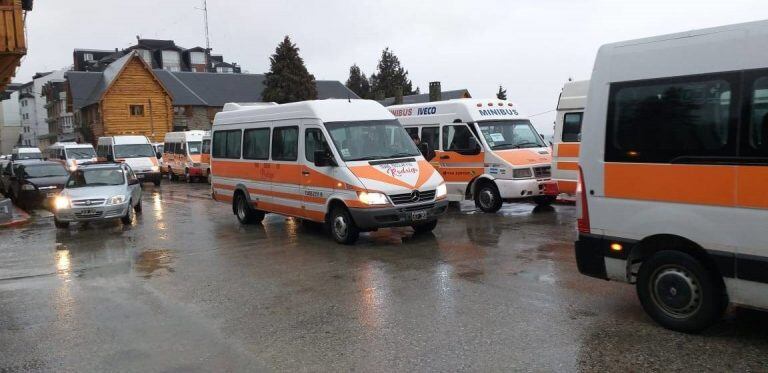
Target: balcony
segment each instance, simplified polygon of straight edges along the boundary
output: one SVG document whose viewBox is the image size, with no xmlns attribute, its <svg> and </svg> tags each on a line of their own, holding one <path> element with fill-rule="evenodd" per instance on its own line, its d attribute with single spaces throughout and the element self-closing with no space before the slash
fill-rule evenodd
<svg viewBox="0 0 768 373">
<path fill-rule="evenodd" d="M 9 83 L 20 63 L 21 58 L 26 54 L 27 50 L 24 28 L 24 12 L 23 8 L 29 9 L 31 6 L 29 1 L 15 0 L 0 0 L 0 90 L 4 90 L 5 86 Z"/>
</svg>

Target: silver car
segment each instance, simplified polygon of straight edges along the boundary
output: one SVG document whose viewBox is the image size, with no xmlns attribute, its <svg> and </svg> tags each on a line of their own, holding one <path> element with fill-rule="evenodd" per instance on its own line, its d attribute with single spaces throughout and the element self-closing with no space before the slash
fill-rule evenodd
<svg viewBox="0 0 768 373">
<path fill-rule="evenodd" d="M 132 224 L 136 216 L 142 209 L 141 200 L 142 192 L 139 180 L 131 168 L 125 164 L 108 163 L 85 165 L 81 166 L 71 174 L 62 191 L 56 198 L 54 204 L 54 220 L 56 228 L 67 228 L 70 223 L 120 219 L 126 225 Z"/>
</svg>

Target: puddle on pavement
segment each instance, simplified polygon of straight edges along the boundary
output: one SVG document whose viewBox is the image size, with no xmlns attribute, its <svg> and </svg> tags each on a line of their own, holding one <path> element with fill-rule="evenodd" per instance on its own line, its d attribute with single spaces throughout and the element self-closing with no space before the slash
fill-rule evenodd
<svg viewBox="0 0 768 373">
<path fill-rule="evenodd" d="M 172 273 L 175 271 L 171 264 L 175 258 L 171 250 L 163 249 L 158 249 L 154 250 L 146 250 L 138 254 L 135 259 L 134 270 L 137 272 L 142 273 L 144 278 L 150 278 L 161 273 Z"/>
</svg>

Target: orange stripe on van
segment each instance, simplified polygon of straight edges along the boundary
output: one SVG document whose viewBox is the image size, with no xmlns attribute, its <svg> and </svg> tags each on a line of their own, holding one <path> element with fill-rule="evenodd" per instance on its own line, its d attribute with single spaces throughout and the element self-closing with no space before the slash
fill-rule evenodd
<svg viewBox="0 0 768 373">
<path fill-rule="evenodd" d="M 559 192 L 571 195 L 574 195 L 576 191 L 577 182 L 573 181 L 562 180 L 558 180 L 557 183 Z"/>
<path fill-rule="evenodd" d="M 696 165 L 642 164 L 606 163 L 604 169 L 605 197 L 628 199 L 722 206 L 734 206 L 736 202 L 736 166 Z"/>
<path fill-rule="evenodd" d="M 573 158 L 579 157 L 580 143 L 560 143 L 562 144 L 557 144 L 556 149 L 556 156 L 559 157 L 575 157 Z"/>
<path fill-rule="evenodd" d="M 768 194 L 765 189 L 768 188 L 768 167 L 758 166 L 739 166 L 737 169 L 737 183 L 738 187 L 737 194 L 737 205 L 742 207 L 755 208 L 760 208 L 764 209 L 768 208 Z"/>
<path fill-rule="evenodd" d="M 562 161 L 564 162 L 557 162 L 557 168 L 558 170 L 577 171 L 579 167 L 578 162 Z"/>
</svg>

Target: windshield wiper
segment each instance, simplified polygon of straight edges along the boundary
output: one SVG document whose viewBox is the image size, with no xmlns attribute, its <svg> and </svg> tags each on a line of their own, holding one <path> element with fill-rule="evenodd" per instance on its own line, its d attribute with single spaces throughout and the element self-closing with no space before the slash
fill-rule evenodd
<svg viewBox="0 0 768 373">
<path fill-rule="evenodd" d="M 538 147 L 542 146 L 538 143 L 532 142 L 522 142 L 524 143 L 515 144 L 514 146 L 515 148 L 532 147 L 529 145 L 533 145 L 534 147 Z"/>
<path fill-rule="evenodd" d="M 409 153 L 396 153 L 386 157 L 389 158 L 407 157 L 412 157 L 416 156 L 416 155 Z"/>
<path fill-rule="evenodd" d="M 373 160 L 383 158 L 380 156 L 368 156 L 364 157 L 361 157 L 347 160 L 350 161 L 356 161 Z"/>
</svg>

